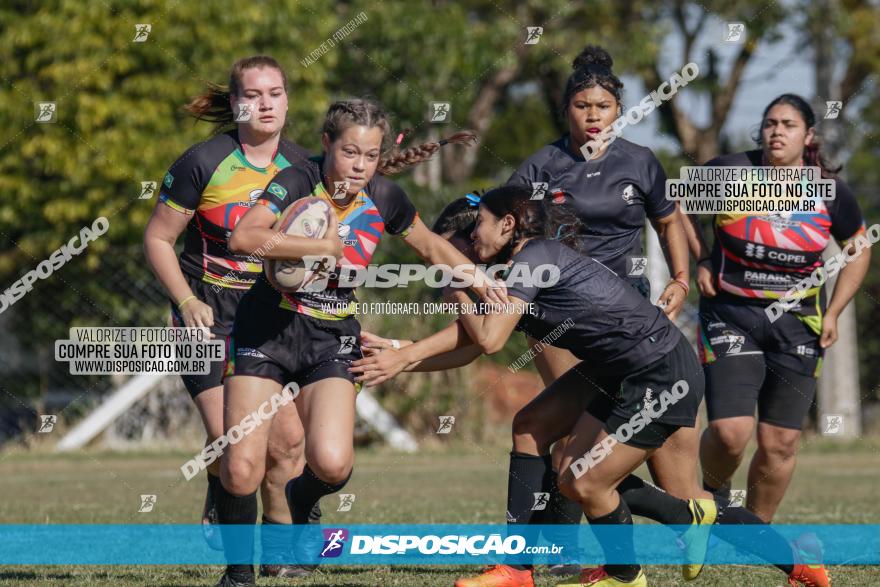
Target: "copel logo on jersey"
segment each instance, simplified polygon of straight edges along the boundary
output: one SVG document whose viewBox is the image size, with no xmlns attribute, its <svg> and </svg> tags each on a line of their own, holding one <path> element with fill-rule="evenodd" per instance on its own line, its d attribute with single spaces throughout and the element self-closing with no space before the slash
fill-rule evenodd
<svg viewBox="0 0 880 587">
<path fill-rule="evenodd" d="M 349 534 L 347 529 L 323 529 L 324 539 L 324 543 L 320 555 L 323 558 L 339 557 L 343 551 L 344 543 L 348 540 Z"/>
<path fill-rule="evenodd" d="M 768 260 L 773 261 L 781 265 L 786 265 L 801 266 L 806 264 L 811 261 L 805 254 L 801 254 L 771 249 L 762 245 L 746 242 L 744 250 L 745 256 L 756 260 Z"/>
<path fill-rule="evenodd" d="M 756 259 L 763 259 L 765 255 L 766 248 L 762 245 L 756 245 L 748 241 L 745 246 L 745 255 L 748 257 L 752 257 Z"/>
</svg>

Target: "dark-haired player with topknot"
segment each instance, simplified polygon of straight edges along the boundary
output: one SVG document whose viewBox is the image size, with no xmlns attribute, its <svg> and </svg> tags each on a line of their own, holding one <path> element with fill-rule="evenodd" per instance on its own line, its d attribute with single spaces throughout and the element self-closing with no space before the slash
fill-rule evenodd
<svg viewBox="0 0 880 587">
<path fill-rule="evenodd" d="M 620 137 L 603 143 L 604 132 L 622 113 L 622 83 L 612 70 L 613 59 L 602 47 L 588 46 L 573 61 L 573 71 L 566 84 L 561 109 L 570 131 L 526 159 L 507 183 L 530 186 L 541 183 L 546 189 L 545 197 L 573 205 L 582 223 L 580 242 L 583 252 L 608 267 L 645 297 L 650 297 L 650 285 L 644 271 L 642 240 L 645 221 L 649 219 L 659 235 L 672 279 L 658 298 L 667 316 L 674 320 L 684 303 L 689 289 L 689 261 L 686 238 L 675 203 L 665 199 L 666 175 L 661 164 L 651 150 Z M 649 465 L 653 480 L 665 490 L 682 499 L 708 497 L 699 487 L 695 455 L 698 447 L 698 428 L 680 427 L 667 442 L 650 456 Z M 570 352 L 556 347 L 546 347 L 535 360 L 545 385 L 559 378 L 579 362 Z M 580 521 L 581 511 L 578 505 L 554 491 L 543 524 L 574 524 Z M 524 424 L 545 420 L 552 427 L 547 415 L 553 408 L 539 396 L 520 411 L 514 419 L 514 436 L 520 434 Z M 554 466 L 557 470 L 564 445 L 565 439 L 553 447 Z M 561 574 L 574 570 L 566 564 L 550 571 Z M 591 143 L 600 145 L 584 158 L 584 146 Z M 580 405 L 578 397 L 571 397 L 571 407 Z"/>
</svg>

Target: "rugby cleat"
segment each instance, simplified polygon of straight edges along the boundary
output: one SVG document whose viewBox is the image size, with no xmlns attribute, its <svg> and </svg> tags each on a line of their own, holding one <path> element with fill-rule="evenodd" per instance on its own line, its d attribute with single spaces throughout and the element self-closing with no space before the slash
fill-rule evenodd
<svg viewBox="0 0 880 587">
<path fill-rule="evenodd" d="M 680 539 L 684 546 L 688 563 L 682 565 L 682 575 L 685 580 L 690 581 L 696 579 L 703 569 L 703 563 L 705 559 L 710 535 L 710 531 L 706 528 L 699 528 L 703 526 L 710 526 L 714 524 L 717 517 L 717 508 L 713 499 L 692 499 L 687 502 L 692 515 L 692 527 L 683 534 Z M 692 561 L 701 561 L 696 564 Z"/>
<path fill-rule="evenodd" d="M 240 580 L 232 578 L 225 572 L 215 587 L 255 587 L 256 583 L 252 574 L 249 580 Z"/>
<path fill-rule="evenodd" d="M 821 561 L 823 557 L 823 546 L 817 536 L 813 533 L 805 533 L 792 542 L 792 548 L 795 559 L 795 565 L 788 577 L 788 584 L 793 587 L 800 584 L 809 587 L 831 587 L 831 578 Z"/>
<path fill-rule="evenodd" d="M 585 555 L 583 550 L 579 548 L 565 556 L 559 555 L 551 555 L 551 560 L 547 562 L 548 572 L 552 575 L 559 577 L 566 577 L 574 575 L 578 575 L 581 570 L 582 566 L 578 560 L 584 558 Z"/>
<path fill-rule="evenodd" d="M 792 587 L 796 587 L 799 585 L 803 585 L 807 587 L 831 587 L 831 578 L 823 564 L 816 565 L 796 564 L 788 577 L 788 584 Z"/>
<path fill-rule="evenodd" d="M 305 577 L 312 574 L 315 570 L 314 565 L 284 564 L 260 564 L 260 576 L 267 577 L 298 578 Z"/>
<path fill-rule="evenodd" d="M 479 575 L 473 577 L 460 579 L 454 583 L 455 587 L 534 587 L 533 572 L 531 569 L 521 570 L 505 565 L 494 565 Z"/>
<path fill-rule="evenodd" d="M 625 581 L 609 576 L 604 567 L 583 569 L 579 576 L 557 584 L 556 587 L 586 587 L 590 586 L 601 587 L 647 587 L 647 580 L 644 572 L 640 569 L 637 576 L 632 581 Z"/>
<path fill-rule="evenodd" d="M 551 575 L 558 576 L 564 576 L 576 574 L 580 572 L 580 564 L 576 563 L 571 563 L 562 562 L 554 564 L 548 566 L 548 571 Z"/>
</svg>

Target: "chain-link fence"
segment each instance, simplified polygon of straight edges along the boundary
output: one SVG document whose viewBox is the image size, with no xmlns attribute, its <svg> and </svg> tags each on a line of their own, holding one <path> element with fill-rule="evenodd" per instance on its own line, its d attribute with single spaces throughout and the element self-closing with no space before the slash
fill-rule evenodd
<svg viewBox="0 0 880 587">
<path fill-rule="evenodd" d="M 128 376 L 87 376 L 70 374 L 69 363 L 55 361 L 54 340 L 69 338 L 69 329 L 74 326 L 162 326 L 167 324 L 169 304 L 163 289 L 146 265 L 140 246 L 113 248 L 97 268 L 90 268 L 77 258 L 45 280 L 38 280 L 31 291 L 0 314 L 0 328 L 5 334 L 0 343 L 0 442 L 18 437 L 27 440 L 28 434 L 36 431 L 41 413 L 58 415 L 57 427 L 62 430 L 90 411 L 114 389 L 126 380 Z M 116 446 L 125 441 L 155 441 L 167 436 L 171 430 L 178 436 L 187 430 L 197 434 L 200 420 L 178 377 L 168 377 L 159 390 L 142 399 L 114 423 L 107 436 Z"/>
</svg>

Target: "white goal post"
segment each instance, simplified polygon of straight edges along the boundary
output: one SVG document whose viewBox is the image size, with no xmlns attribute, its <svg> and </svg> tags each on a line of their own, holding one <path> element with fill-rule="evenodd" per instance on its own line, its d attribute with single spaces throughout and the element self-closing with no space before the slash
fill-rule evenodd
<svg viewBox="0 0 880 587">
<path fill-rule="evenodd" d="M 174 375 L 152 374 L 140 374 L 132 377 L 107 397 L 100 406 L 79 422 L 62 438 L 54 450 L 61 452 L 71 451 L 81 448 L 103 432 L 118 418 L 128 410 L 131 406 L 151 392 L 157 389 L 166 377 L 178 377 Z M 409 452 L 415 452 L 419 446 L 416 441 L 379 403 L 367 390 L 363 390 L 358 394 L 356 407 L 358 415 L 366 422 L 369 427 L 381 435 L 389 445 L 398 450 Z"/>
</svg>

